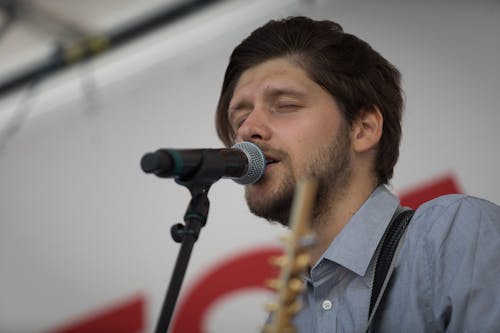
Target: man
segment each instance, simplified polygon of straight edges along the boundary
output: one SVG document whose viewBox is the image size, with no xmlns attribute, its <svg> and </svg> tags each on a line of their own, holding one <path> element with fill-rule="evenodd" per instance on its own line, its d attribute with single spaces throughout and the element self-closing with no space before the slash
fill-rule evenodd
<svg viewBox="0 0 500 333">
<path fill-rule="evenodd" d="M 327 21 L 315 21 L 301 16 L 278 21 L 271 21 L 251 34 L 233 52 L 225 75 L 217 112 L 217 129 L 219 136 L 227 146 L 240 141 L 250 141 L 260 146 L 269 162 L 263 178 L 245 189 L 248 206 L 254 214 L 283 224 L 287 224 L 295 184 L 302 176 L 312 176 L 319 181 L 317 201 L 313 213 L 313 227 L 318 243 L 311 249 L 312 265 L 306 277 L 307 288 L 302 301 L 304 308 L 294 320 L 299 332 L 364 332 L 368 327 L 368 314 L 377 252 L 391 219 L 399 208 L 399 200 L 383 186 L 391 179 L 399 148 L 403 102 L 399 71 L 363 41 L 343 31 L 340 25 Z M 402 243 L 391 280 L 370 330 L 384 332 L 500 332 L 500 207 L 486 201 L 461 195 L 453 195 L 439 198 L 421 206 L 415 213 Z"/>
</svg>

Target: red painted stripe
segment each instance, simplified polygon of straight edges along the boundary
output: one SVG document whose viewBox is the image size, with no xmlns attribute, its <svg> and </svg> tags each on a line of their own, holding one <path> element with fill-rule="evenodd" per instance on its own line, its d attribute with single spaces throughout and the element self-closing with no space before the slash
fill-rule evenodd
<svg viewBox="0 0 500 333">
<path fill-rule="evenodd" d="M 259 289 L 265 289 L 265 281 L 270 278 L 278 276 L 278 270 L 275 266 L 270 265 L 268 261 L 270 257 L 282 254 L 282 250 L 274 247 L 270 247 L 249 251 L 218 264 L 215 268 L 201 276 L 197 282 L 190 288 L 188 293 L 183 298 L 177 309 L 175 320 L 172 327 L 172 333 L 203 333 L 204 329 L 202 326 L 205 321 L 205 315 L 210 307 L 219 299 L 224 295 L 237 291 L 250 288 Z"/>
<path fill-rule="evenodd" d="M 145 296 L 137 296 L 131 299 L 80 319 L 72 323 L 66 325 L 54 330 L 49 333 L 135 333 L 142 332 L 145 328 Z"/>
<path fill-rule="evenodd" d="M 415 209 L 422 204 L 441 195 L 459 193 L 463 193 L 458 183 L 453 174 L 448 174 L 430 181 L 424 182 L 409 190 L 401 192 L 399 196 L 401 200 L 401 204 Z"/>
</svg>

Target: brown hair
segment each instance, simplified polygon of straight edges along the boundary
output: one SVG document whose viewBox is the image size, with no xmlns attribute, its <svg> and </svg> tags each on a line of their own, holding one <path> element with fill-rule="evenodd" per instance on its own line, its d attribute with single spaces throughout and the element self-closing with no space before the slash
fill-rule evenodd
<svg viewBox="0 0 500 333">
<path fill-rule="evenodd" d="M 231 55 L 229 64 L 226 70 L 216 114 L 216 127 L 219 137 L 227 147 L 235 142 L 235 134 L 229 124 L 227 116 L 228 107 L 236 84 L 244 71 L 265 61 L 285 56 L 303 68 L 310 78 L 325 89 L 333 96 L 349 125 L 364 112 L 372 110 L 374 106 L 379 108 L 384 119 L 382 136 L 379 143 L 374 167 L 379 184 L 386 184 L 393 174 L 393 169 L 399 155 L 399 145 L 401 137 L 401 121 L 403 105 L 403 95 L 400 85 L 400 73 L 396 68 L 366 43 L 355 36 L 344 32 L 339 24 L 329 21 L 317 21 L 304 17 L 293 17 L 282 20 L 272 20 L 256 30 L 236 47 Z"/>
</svg>

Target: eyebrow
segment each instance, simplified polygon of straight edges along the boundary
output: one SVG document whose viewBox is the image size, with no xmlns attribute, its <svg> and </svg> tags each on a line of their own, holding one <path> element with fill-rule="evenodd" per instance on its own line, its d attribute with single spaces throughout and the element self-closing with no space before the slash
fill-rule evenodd
<svg viewBox="0 0 500 333">
<path fill-rule="evenodd" d="M 276 97 L 284 95 L 287 95 L 301 98 L 306 96 L 306 93 L 293 88 L 270 88 L 265 91 L 266 94 L 272 97 Z"/>
</svg>

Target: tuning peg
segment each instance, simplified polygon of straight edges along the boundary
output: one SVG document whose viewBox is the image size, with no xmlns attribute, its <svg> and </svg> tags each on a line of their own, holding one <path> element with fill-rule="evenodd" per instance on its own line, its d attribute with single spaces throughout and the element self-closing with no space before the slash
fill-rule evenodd
<svg viewBox="0 0 500 333">
<path fill-rule="evenodd" d="M 310 258 L 310 257 L 306 252 L 299 254 L 294 261 L 294 263 L 292 271 L 295 272 L 301 272 L 305 270 L 309 264 Z"/>
<path fill-rule="evenodd" d="M 288 286 L 289 290 L 296 294 L 302 293 L 304 290 L 304 283 L 301 279 L 297 278 L 293 278 L 288 282 Z"/>
<path fill-rule="evenodd" d="M 287 315 L 291 317 L 295 316 L 302 308 L 301 302 L 295 301 L 294 302 L 287 306 L 286 309 Z"/>
<path fill-rule="evenodd" d="M 279 305 L 275 302 L 269 302 L 264 305 L 265 310 L 267 310 L 269 312 L 277 312 L 275 311 L 279 310 Z"/>
<path fill-rule="evenodd" d="M 268 279 L 267 281 L 266 279 L 265 285 L 270 288 L 275 290 L 279 290 L 282 285 L 282 282 L 278 279 Z"/>
<path fill-rule="evenodd" d="M 276 266 L 281 268 L 287 265 L 289 261 L 287 257 L 284 255 L 282 256 L 275 256 L 270 258 L 269 260 L 272 265 Z"/>
</svg>

